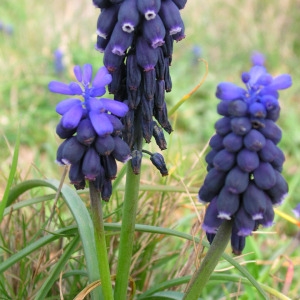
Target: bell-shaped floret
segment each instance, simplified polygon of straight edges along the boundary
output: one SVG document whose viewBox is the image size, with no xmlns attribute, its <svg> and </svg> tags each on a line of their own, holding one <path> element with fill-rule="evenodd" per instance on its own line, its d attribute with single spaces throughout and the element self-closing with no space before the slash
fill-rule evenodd
<svg viewBox="0 0 300 300">
<path fill-rule="evenodd" d="M 131 163 L 132 169 L 135 175 L 140 174 L 142 159 L 142 152 L 138 150 L 133 150 L 131 154 L 132 156 Z"/>
<path fill-rule="evenodd" d="M 228 191 L 235 194 L 239 194 L 243 193 L 246 189 L 249 183 L 249 175 L 248 173 L 243 171 L 237 166 L 236 166 L 228 172 L 227 177 L 226 175 L 225 186 L 227 187 Z"/>
<path fill-rule="evenodd" d="M 275 170 L 274 173 L 275 173 L 276 181 L 275 183 L 267 192 L 270 197 L 273 204 L 273 205 L 277 205 L 281 204 L 285 197 L 287 196 L 288 192 L 288 185 L 281 173 Z"/>
<path fill-rule="evenodd" d="M 62 150 L 62 160 L 64 163 L 65 164 L 73 164 L 81 160 L 81 159 L 85 153 L 86 149 L 86 147 L 77 140 L 76 136 L 71 136 L 73 137 L 68 138 L 64 144 L 64 146 Z"/>
<path fill-rule="evenodd" d="M 120 6 L 120 8 L 118 14 L 118 20 L 121 24 L 122 30 L 126 32 L 130 33 L 135 30 L 136 26 L 138 25 L 140 20 L 140 16 L 139 12 L 137 8 L 137 1 L 135 0 L 124 0 Z"/>
<path fill-rule="evenodd" d="M 258 151 L 262 149 L 265 145 L 266 144 L 266 140 L 264 136 L 257 130 L 255 129 L 251 129 L 244 137 L 244 144 L 246 148 L 252 151 Z"/>
<path fill-rule="evenodd" d="M 102 186 L 101 193 L 101 197 L 103 201 L 108 202 L 112 194 L 112 181 L 108 179 L 105 178 Z"/>
<path fill-rule="evenodd" d="M 119 137 L 118 136 L 114 136 L 116 137 L 113 137 L 115 145 L 114 149 L 112 152 L 112 154 L 116 160 L 117 160 L 124 163 L 128 161 L 131 157 L 131 152 L 129 147 L 126 142 Z"/>
<path fill-rule="evenodd" d="M 161 7 L 161 0 L 152 0 L 148 1 L 140 0 L 136 0 L 137 2 L 137 7 L 139 11 L 143 16 L 144 14 L 145 19 L 148 20 L 154 19 L 158 13 Z"/>
<path fill-rule="evenodd" d="M 163 155 L 162 155 L 159 153 L 155 153 L 149 157 L 152 163 L 160 172 L 162 176 L 166 176 L 168 175 L 168 171 L 164 159 Z"/>
<path fill-rule="evenodd" d="M 240 204 L 240 195 L 231 193 L 226 186 L 221 189 L 221 190 L 218 196 L 217 195 L 217 200 L 218 218 L 230 220 L 233 215 L 238 211 Z"/>
<path fill-rule="evenodd" d="M 216 196 L 224 185 L 227 172 L 219 171 L 214 168 L 212 168 L 207 174 L 206 176 L 203 184 L 199 191 L 198 195 L 199 201 L 208 202 L 210 202 L 214 196 Z"/>
<path fill-rule="evenodd" d="M 62 139 L 66 139 L 72 136 L 76 132 L 77 128 L 68 129 L 64 128 L 61 121 L 57 124 L 56 128 L 56 132 L 58 136 Z"/>
<path fill-rule="evenodd" d="M 273 225 L 274 217 L 275 215 L 273 207 L 273 204 L 270 198 L 270 197 L 265 194 L 266 196 L 265 201 L 266 199 L 266 207 L 265 211 L 261 220 L 259 220 L 259 224 L 265 227 L 269 227 Z"/>
<path fill-rule="evenodd" d="M 111 36 L 107 47 L 110 47 L 113 54 L 115 54 L 119 56 L 124 56 L 127 49 L 131 46 L 133 39 L 133 33 L 128 33 L 122 29 L 122 25 L 119 21 L 115 26 Z"/>
<path fill-rule="evenodd" d="M 136 56 L 138 65 L 145 71 L 153 70 L 158 60 L 158 49 L 155 49 L 151 47 L 145 38 L 141 37 L 137 37 L 136 48 Z"/>
<path fill-rule="evenodd" d="M 238 135 L 244 135 L 248 133 L 251 130 L 252 126 L 250 119 L 246 117 L 235 117 L 231 119 L 231 128 L 232 132 Z"/>
<path fill-rule="evenodd" d="M 81 100 L 74 98 L 69 98 L 59 102 L 56 106 L 56 111 L 58 114 L 63 115 L 71 109 L 77 106 L 82 104 Z"/>
<path fill-rule="evenodd" d="M 215 234 L 222 223 L 223 221 L 222 219 L 218 218 L 217 199 L 215 197 L 210 203 L 207 208 L 206 211 L 203 224 L 202 225 L 203 231 L 204 229 L 207 233 L 211 233 Z"/>
<path fill-rule="evenodd" d="M 166 28 L 166 29 L 170 35 L 173 35 L 177 33 L 182 31 L 184 29 L 184 25 L 181 17 L 178 8 L 172 0 L 163 0 L 161 4 L 161 8 L 159 12 L 159 16 L 160 16 Z"/>
<path fill-rule="evenodd" d="M 253 220 L 251 216 L 247 213 L 243 206 L 242 204 L 235 216 L 234 220 L 234 224 L 238 236 L 247 236 L 251 235 L 252 231 L 254 231 L 255 227 L 255 220 Z"/>
<path fill-rule="evenodd" d="M 82 163 L 80 160 L 79 162 L 72 164 L 69 171 L 69 175 L 70 183 L 74 185 L 77 190 L 80 189 L 84 189 L 85 185 L 85 179 L 84 175 L 82 171 Z"/>
<path fill-rule="evenodd" d="M 77 133 L 76 137 L 79 142 L 83 144 L 88 146 L 88 145 L 92 144 L 96 137 L 96 133 L 90 119 L 86 118 L 84 119 L 82 119 L 79 124 L 77 129 Z"/>
<path fill-rule="evenodd" d="M 95 143 L 94 145 L 97 152 L 101 155 L 106 156 L 104 155 L 109 155 L 114 149 L 115 145 L 113 137 L 110 135 L 107 135 L 103 136 L 98 136 L 95 141 Z"/>
<path fill-rule="evenodd" d="M 266 141 L 265 145 L 258 153 L 260 159 L 265 162 L 272 162 L 275 158 L 278 152 L 277 151 L 277 147 L 270 139 L 266 139 Z"/>
<path fill-rule="evenodd" d="M 231 237 L 231 242 L 232 252 L 236 255 L 241 255 L 244 248 L 245 248 L 246 240 L 245 236 L 243 236 L 237 235 L 237 231 L 235 230 L 233 230 Z"/>
<path fill-rule="evenodd" d="M 246 102 L 242 100 L 235 100 L 231 101 L 221 101 L 224 102 L 228 102 L 228 114 L 233 117 L 242 117 L 247 115 L 248 110 L 248 106 Z"/>
<path fill-rule="evenodd" d="M 220 134 L 216 134 L 212 136 L 209 142 L 209 145 L 212 149 L 216 150 L 220 150 L 224 148 L 223 143 L 223 136 L 219 135 Z"/>
<path fill-rule="evenodd" d="M 256 184 L 260 189 L 267 190 L 273 187 L 276 183 L 276 176 L 274 168 L 272 167 L 270 163 L 266 162 L 260 162 L 259 166 L 253 171 L 255 185 Z"/>
<path fill-rule="evenodd" d="M 265 213 L 266 207 L 267 197 L 268 197 L 264 191 L 257 187 L 255 183 L 251 181 L 248 186 L 242 197 L 243 201 L 243 206 L 246 211 L 249 215 L 251 215 L 252 219 L 255 220 L 263 219 L 264 211 Z"/>
<path fill-rule="evenodd" d="M 275 170 L 280 171 L 278 172 L 282 172 L 283 164 L 285 160 L 285 156 L 282 150 L 277 146 L 276 145 L 275 151 L 276 149 L 276 154 L 274 159 L 271 163 L 271 164 Z"/>
<path fill-rule="evenodd" d="M 276 90 L 280 90 L 289 88 L 292 84 L 292 79 L 290 75 L 288 74 L 281 74 L 274 78 L 272 82 L 268 87 L 269 88 Z"/>
<path fill-rule="evenodd" d="M 163 150 L 167 149 L 167 143 L 165 139 L 163 131 L 161 127 L 160 128 L 154 120 L 152 123 L 153 133 L 153 135 L 155 139 L 156 143 L 159 147 L 162 151 Z"/>
<path fill-rule="evenodd" d="M 155 18 L 148 21 L 144 20 L 142 26 L 143 32 L 143 36 L 148 43 L 150 44 L 152 48 L 156 48 L 163 45 L 165 43 L 164 40 L 166 32 L 164 25 L 160 17 L 156 16 Z"/>
<path fill-rule="evenodd" d="M 224 117 L 216 121 L 215 126 L 214 126 L 216 131 L 219 135 L 224 136 L 228 134 L 231 130 L 231 119 L 228 117 Z"/>
<path fill-rule="evenodd" d="M 255 102 L 251 104 L 250 104 L 249 108 L 249 112 L 252 117 L 259 118 L 265 118 L 267 113 L 265 105 L 259 102 Z"/>
<path fill-rule="evenodd" d="M 105 39 L 108 39 L 112 32 L 116 23 L 117 23 L 117 19 L 119 8 L 119 7 L 115 5 L 112 5 L 103 9 L 102 9 L 97 21 L 97 34 L 101 37 Z"/>
<path fill-rule="evenodd" d="M 245 172 L 251 172 L 256 169 L 259 165 L 259 157 L 257 153 L 257 152 L 252 151 L 245 148 L 241 150 L 240 150 L 237 156 L 237 163 L 240 168 Z"/>
<path fill-rule="evenodd" d="M 106 155 L 101 157 L 101 161 L 105 172 L 105 177 L 111 180 L 115 179 L 117 174 L 117 164 L 115 158 L 111 155 Z"/>
<path fill-rule="evenodd" d="M 94 148 L 95 147 L 89 147 L 83 158 L 82 167 L 82 171 L 86 179 L 90 181 L 95 181 L 97 176 L 101 173 L 101 170 L 102 166 L 100 161 L 100 157 L 99 155 Z"/>
<path fill-rule="evenodd" d="M 213 160 L 213 164 L 216 169 L 219 170 L 224 171 L 228 171 L 234 166 L 236 161 L 236 157 L 235 153 L 231 152 L 226 151 L 228 150 L 222 149 L 224 150 L 220 150 L 216 155 Z"/>
<path fill-rule="evenodd" d="M 229 132 L 223 139 L 223 145 L 227 151 L 232 152 L 236 152 L 240 150 L 243 146 L 243 137 L 232 132 Z"/>
<path fill-rule="evenodd" d="M 278 144 L 282 137 L 282 132 L 278 125 L 274 123 L 276 122 L 267 119 L 263 121 L 263 125 L 265 126 L 259 128 L 259 130 L 265 137 L 265 138 L 269 139 L 273 141 L 275 145 Z"/>
</svg>

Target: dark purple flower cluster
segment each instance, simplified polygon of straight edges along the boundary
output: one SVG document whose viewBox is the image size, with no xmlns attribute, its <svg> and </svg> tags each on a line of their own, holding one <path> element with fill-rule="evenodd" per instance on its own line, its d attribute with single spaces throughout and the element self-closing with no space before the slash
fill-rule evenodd
<svg viewBox="0 0 300 300">
<path fill-rule="evenodd" d="M 274 215 L 273 206 L 281 203 L 288 190 L 288 186 L 281 173 L 285 157 L 278 145 L 282 135 L 281 130 L 276 124 L 280 111 L 278 90 L 289 88 L 292 83 L 290 75 L 284 74 L 273 78 L 266 70 L 260 57 L 256 55 L 254 61 L 254 65 L 249 72 L 243 73 L 241 77 L 247 89 L 245 89 L 231 83 L 220 83 L 217 88 L 216 96 L 222 101 L 218 104 L 217 111 L 223 117 L 215 123 L 216 134 L 210 140 L 211 149 L 206 158 L 208 173 L 198 195 L 200 201 L 209 202 L 204 221 L 203 227 L 211 243 L 219 227 L 223 221 L 233 219 L 233 225 L 231 242 L 234 253 L 240 254 L 245 246 L 245 237 L 249 235 L 260 226 L 272 226 Z"/>
<path fill-rule="evenodd" d="M 111 181 L 116 177 L 117 171 L 117 167 L 116 160 L 124 162 L 131 158 L 129 147 L 120 136 L 124 127 L 119 118 L 125 116 L 128 111 L 128 106 L 121 102 L 115 100 L 104 98 L 98 98 L 105 94 L 106 90 L 105 86 L 111 82 L 111 76 L 105 67 L 100 68 L 92 81 L 92 66 L 87 64 L 82 67 L 78 66 L 74 66 L 74 73 L 78 82 L 72 82 L 68 84 L 56 81 L 49 82 L 49 89 L 51 92 L 73 96 L 62 101 L 56 106 L 56 110 L 62 117 L 56 129 L 57 135 L 65 141 L 57 149 L 57 162 L 64 165 L 70 165 L 69 177 L 72 184 L 78 189 L 84 189 L 87 180 L 93 181 L 97 189 L 101 192 L 101 196 L 103 200 L 108 201 L 112 192 L 112 186 Z M 82 96 L 83 100 L 78 99 L 78 96 Z"/>
<path fill-rule="evenodd" d="M 165 101 L 165 92 L 171 91 L 172 85 L 169 69 L 172 60 L 173 46 L 173 41 L 179 41 L 185 37 L 184 26 L 179 10 L 185 6 L 187 0 L 97 0 L 93 0 L 94 5 L 101 9 L 97 24 L 97 50 L 104 53 L 104 64 L 112 75 L 112 81 L 109 86 L 109 92 L 115 95 L 115 98 L 127 102 L 129 107 L 129 113 L 122 119 L 124 126 L 123 137 L 131 149 L 136 149 L 142 136 L 148 144 L 153 136 L 161 150 L 166 149 L 166 143 L 162 128 L 170 134 L 172 129 L 167 116 L 167 107 Z M 158 124 L 153 120 L 153 115 Z"/>
</svg>

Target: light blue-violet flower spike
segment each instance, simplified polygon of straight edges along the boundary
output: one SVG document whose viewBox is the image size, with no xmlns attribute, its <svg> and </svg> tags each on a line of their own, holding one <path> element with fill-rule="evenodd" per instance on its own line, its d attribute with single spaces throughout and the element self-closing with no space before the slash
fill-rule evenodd
<svg viewBox="0 0 300 300">
<path fill-rule="evenodd" d="M 66 165 L 71 165 L 69 175 L 70 180 L 77 190 L 85 188 L 85 180 L 94 181 L 94 184 L 101 194 L 103 200 L 108 201 L 112 191 L 111 181 L 116 177 L 117 169 L 116 160 L 124 162 L 131 158 L 130 148 L 122 138 L 123 125 L 120 118 L 124 117 L 128 111 L 128 107 L 125 103 L 106 98 L 101 98 L 106 92 L 106 85 L 110 84 L 112 78 L 105 67 L 101 67 L 97 72 L 93 80 L 92 77 L 93 70 L 91 64 L 85 64 L 82 68 L 79 66 L 74 66 L 74 72 L 77 82 L 72 82 L 68 84 L 56 81 L 50 82 L 48 87 L 51 92 L 65 95 L 74 96 L 64 100 L 57 104 L 56 110 L 62 117 L 56 129 L 58 136 L 64 140 L 57 150 L 57 156 L 56 160 L 59 164 Z"/>
<path fill-rule="evenodd" d="M 231 245 L 234 253 L 240 255 L 245 246 L 246 237 L 260 226 L 267 227 L 273 225 L 274 215 L 273 206 L 280 204 L 288 192 L 288 185 L 281 173 L 285 158 L 283 152 L 278 146 L 282 136 L 281 130 L 276 124 L 280 111 L 278 91 L 290 87 L 292 83 L 291 75 L 285 74 L 275 77 L 271 76 L 264 67 L 264 56 L 256 52 L 252 57 L 253 65 L 249 72 L 245 72 L 240 76 L 244 84 L 244 88 L 228 82 L 223 82 L 218 85 L 216 95 L 221 101 L 218 105 L 217 110 L 222 117 L 215 124 L 216 133 L 211 139 L 209 144 L 211 148 L 205 159 L 208 164 L 207 168 L 208 173 L 198 194 L 199 200 L 208 204 L 202 228 L 206 231 L 208 240 L 212 242 L 219 227 L 224 220 L 232 220 L 233 224 L 231 239 Z"/>
</svg>

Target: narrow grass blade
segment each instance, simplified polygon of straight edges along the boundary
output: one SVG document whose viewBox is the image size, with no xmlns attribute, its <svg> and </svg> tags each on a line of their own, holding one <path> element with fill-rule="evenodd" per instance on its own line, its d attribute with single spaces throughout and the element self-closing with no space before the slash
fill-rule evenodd
<svg viewBox="0 0 300 300">
<path fill-rule="evenodd" d="M 35 299 L 37 300 L 41 300 L 46 299 L 46 297 L 48 293 L 54 284 L 58 279 L 60 274 L 65 266 L 65 265 L 75 250 L 80 240 L 79 235 L 77 235 L 68 245 L 64 251 L 58 262 L 55 265 L 41 287 L 39 287 L 39 291 L 35 294 Z"/>
<path fill-rule="evenodd" d="M 68 206 L 76 221 L 78 226 L 78 230 L 81 237 L 84 252 L 89 280 L 90 282 L 94 282 L 100 278 L 99 271 L 97 265 L 97 261 L 96 250 L 94 240 L 94 231 L 92 221 L 90 217 L 89 213 L 86 207 L 74 189 L 64 184 L 60 192 L 63 198 Z M 58 190 L 60 183 L 56 180 L 28 180 L 30 181 L 25 181 L 17 185 L 12 188 L 9 195 L 9 199 L 8 203 L 10 204 L 19 196 L 26 191 L 33 188 L 40 187 L 48 187 L 56 191 Z M 94 299 L 101 299 L 100 293 L 100 289 L 93 292 L 98 294 Z"/>
<path fill-rule="evenodd" d="M 20 142 L 20 129 L 17 134 L 16 143 L 15 145 L 13 157 L 11 165 L 10 173 L 8 178 L 7 183 L 2 200 L 0 203 L 0 224 L 3 218 L 4 210 L 7 205 L 9 196 L 9 192 L 13 182 L 17 167 L 18 161 L 19 152 Z"/>
<path fill-rule="evenodd" d="M 4 272 L 6 270 L 13 265 L 33 252 L 50 243 L 62 237 L 63 236 L 70 236 L 75 235 L 79 232 L 76 226 L 70 226 L 62 229 L 60 229 L 56 231 L 52 234 L 47 235 L 34 242 L 30 244 L 26 247 L 11 256 L 0 264 L 0 273 Z"/>
</svg>

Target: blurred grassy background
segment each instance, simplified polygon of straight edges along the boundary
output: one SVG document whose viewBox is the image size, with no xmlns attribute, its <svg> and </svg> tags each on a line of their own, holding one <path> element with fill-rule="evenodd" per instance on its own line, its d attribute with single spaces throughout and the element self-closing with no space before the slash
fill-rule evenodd
<svg viewBox="0 0 300 300">
<path fill-rule="evenodd" d="M 269 71 L 272 75 L 287 73 L 292 74 L 294 85 L 287 91 L 283 91 L 281 99 L 282 113 L 279 122 L 284 134 L 280 145 L 286 154 L 284 173 L 290 184 L 290 195 L 281 209 L 291 215 L 291 210 L 300 200 L 300 134 L 299 125 L 300 103 L 299 99 L 300 91 L 299 81 L 300 77 L 300 41 L 299 37 L 300 19 L 300 0 L 273 1 L 263 0 L 242 1 L 236 0 L 220 1 L 188 0 L 187 6 L 182 12 L 186 28 L 186 39 L 175 45 L 171 71 L 173 83 L 173 91 L 166 96 L 171 107 L 193 88 L 205 74 L 205 65 L 198 58 L 204 58 L 209 66 L 209 72 L 206 80 L 197 92 L 183 105 L 172 119 L 175 130 L 168 139 L 169 149 L 165 152 L 171 176 L 166 180 L 160 179 L 156 171 L 145 167 L 146 172 L 143 176 L 143 183 L 156 184 L 182 184 L 196 188 L 200 186 L 206 172 L 202 152 L 214 131 L 213 124 L 218 118 L 216 111 L 217 100 L 214 95 L 216 86 L 220 81 L 232 81 L 240 84 L 239 74 L 250 67 L 250 56 L 253 51 L 259 51 L 265 54 Z M 55 133 L 55 127 L 60 117 L 55 112 L 55 104 L 64 98 L 47 91 L 47 85 L 50 80 L 58 79 L 67 82 L 72 78 L 72 68 L 76 64 L 92 63 L 96 69 L 102 65 L 102 55 L 93 49 L 96 39 L 95 27 L 99 11 L 92 6 L 92 1 L 53 0 L 49 1 L 35 0 L 1 0 L 0 11 L 0 22 L 13 26 L 12 34 L 0 30 L 0 101 L 1 105 L 0 122 L 0 195 L 1 197 L 9 173 L 11 158 L 17 132 L 21 131 L 21 145 L 17 181 L 38 177 L 59 178 L 61 171 L 54 163 L 57 146 L 60 142 Z M 264 259 L 274 251 L 280 249 L 297 234 L 297 227 L 279 219 L 272 229 L 280 235 L 270 235 L 266 238 L 258 235 L 249 238 L 249 249 L 259 255 L 260 251 L 264 251 Z M 66 70 L 57 76 L 54 65 L 54 52 L 57 48 L 63 52 L 63 61 Z M 173 226 L 186 213 L 184 205 L 190 205 L 191 199 L 186 195 L 182 198 L 178 198 L 182 205 L 175 221 L 166 222 L 166 226 Z M 292 261 L 299 276 L 299 257 L 294 253 Z M 295 296 L 300 290 L 299 284 L 295 283 L 290 295 Z M 148 148 L 157 150 L 156 145 L 149 145 Z M 155 198 L 155 193 L 147 196 Z M 145 160 L 146 167 L 151 165 Z M 167 197 L 171 202 L 173 197 Z"/>
</svg>

